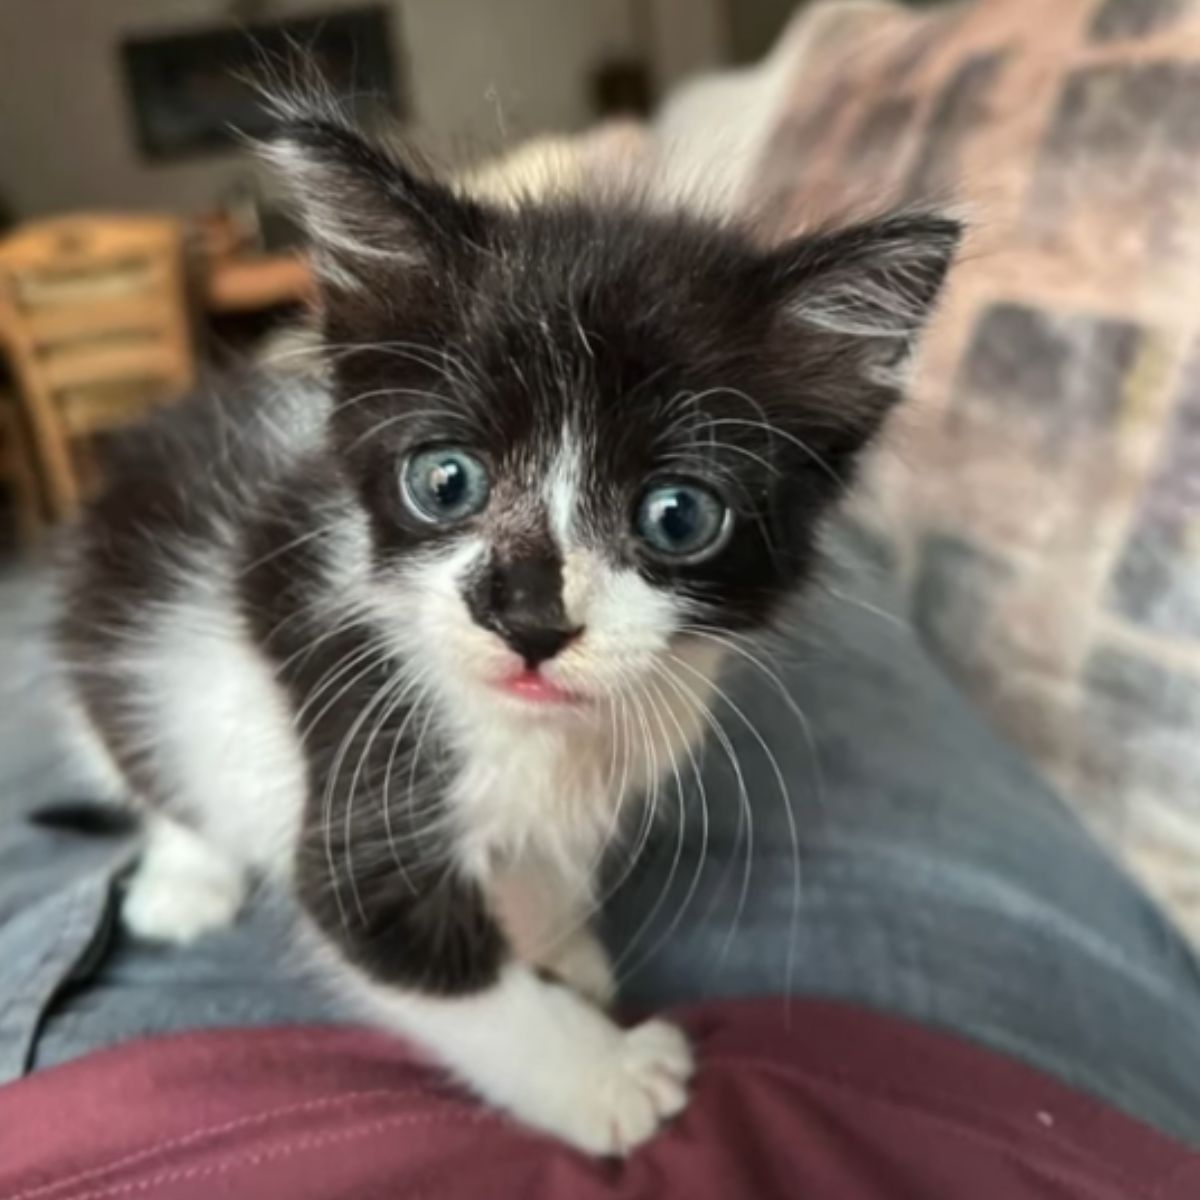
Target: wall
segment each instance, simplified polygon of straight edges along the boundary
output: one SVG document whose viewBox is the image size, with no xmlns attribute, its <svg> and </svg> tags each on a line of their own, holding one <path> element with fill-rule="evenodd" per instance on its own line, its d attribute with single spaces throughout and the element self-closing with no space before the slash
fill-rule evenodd
<svg viewBox="0 0 1200 1200">
<path fill-rule="evenodd" d="M 80 208 L 137 207 L 193 211 L 211 205 L 246 165 L 237 155 L 210 157 L 173 165 L 146 164 L 137 155 L 118 66 L 117 46 L 122 34 L 210 25 L 229 14 L 229 0 L 0 0 L 0 195 L 19 217 Z M 634 40 L 629 4 L 624 0 L 391 0 L 415 124 L 421 136 L 460 153 L 477 153 L 539 129 L 577 129 L 588 122 L 587 71 L 605 55 L 630 53 Z M 269 6 L 270 16 L 299 15 L 361 5 L 365 0 L 275 0 Z"/>
<path fill-rule="evenodd" d="M 753 62 L 768 52 L 799 6 L 796 0 L 725 0 L 730 41 L 731 56 L 735 62 L 744 63 Z"/>
<path fill-rule="evenodd" d="M 726 6 L 741 4 L 745 0 L 633 0 L 642 7 L 640 31 L 649 51 L 654 79 L 660 95 L 664 96 L 682 80 L 722 63 L 727 56 L 730 21 Z"/>
</svg>

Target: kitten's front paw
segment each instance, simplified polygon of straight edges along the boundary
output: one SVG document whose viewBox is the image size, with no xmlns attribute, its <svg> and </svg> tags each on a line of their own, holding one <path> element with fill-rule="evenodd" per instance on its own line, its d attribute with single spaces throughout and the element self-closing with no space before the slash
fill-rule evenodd
<svg viewBox="0 0 1200 1200">
<path fill-rule="evenodd" d="M 524 1114 L 532 1121 L 586 1152 L 599 1155 L 625 1155 L 654 1135 L 665 1122 L 685 1109 L 688 1097 L 687 1084 L 694 1071 L 694 1059 L 686 1038 L 680 1029 L 662 1020 L 652 1020 L 627 1031 L 616 1031 L 608 1054 L 561 1064 L 563 1070 L 575 1073 L 568 1092 L 552 1112 Z"/>
<path fill-rule="evenodd" d="M 234 922 L 243 901 L 243 885 L 234 875 L 222 880 L 175 879 L 150 873 L 135 873 L 129 884 L 121 906 L 122 919 L 127 929 L 138 938 L 182 944 L 189 943 L 205 933 L 228 926 Z"/>
<path fill-rule="evenodd" d="M 234 922 L 245 898 L 246 884 L 240 868 L 186 829 L 158 821 L 152 831 L 145 852 L 129 880 L 121 907 L 122 921 L 135 937 L 184 945 L 209 932 Z"/>
</svg>

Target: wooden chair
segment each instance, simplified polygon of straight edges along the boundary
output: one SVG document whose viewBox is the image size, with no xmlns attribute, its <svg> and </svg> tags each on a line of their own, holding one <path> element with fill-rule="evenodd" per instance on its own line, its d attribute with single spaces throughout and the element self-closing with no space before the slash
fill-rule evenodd
<svg viewBox="0 0 1200 1200">
<path fill-rule="evenodd" d="M 56 520 L 72 512 L 88 485 L 88 445 L 95 435 L 135 420 L 149 408 L 183 393 L 193 381 L 195 361 L 187 297 L 182 234 L 178 223 L 164 218 L 79 216 L 24 225 L 0 243 L 0 340 L 10 365 L 48 516 Z"/>
<path fill-rule="evenodd" d="M 18 545 L 29 546 L 36 544 L 44 524 L 44 506 L 33 453 L 25 426 L 24 415 L 13 397 L 0 393 L 0 480 L 5 488 L 14 513 Z"/>
</svg>

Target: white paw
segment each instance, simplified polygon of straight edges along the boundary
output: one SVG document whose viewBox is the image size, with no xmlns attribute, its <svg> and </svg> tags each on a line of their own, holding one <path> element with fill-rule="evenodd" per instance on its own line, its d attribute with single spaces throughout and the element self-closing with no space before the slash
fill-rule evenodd
<svg viewBox="0 0 1200 1200">
<path fill-rule="evenodd" d="M 560 1083 L 558 1100 L 550 1112 L 525 1111 L 517 1114 L 586 1152 L 598 1155 L 625 1155 L 652 1137 L 664 1123 L 687 1107 L 688 1083 L 695 1066 L 686 1037 L 677 1027 L 656 1019 L 628 1031 L 616 1030 L 603 1054 L 584 1055 L 560 1066 L 573 1077 Z"/>
<path fill-rule="evenodd" d="M 543 965 L 554 977 L 605 1010 L 611 1005 L 616 993 L 616 984 L 610 959 L 607 952 L 596 936 L 587 929 L 572 936 L 559 952 L 549 957 Z"/>
<path fill-rule="evenodd" d="M 235 920 L 245 898 L 245 878 L 237 866 L 189 831 L 179 826 L 160 821 L 152 827 L 143 856 L 130 879 L 121 906 L 122 919 L 127 929 L 137 937 L 181 944 L 187 943 L 210 931 L 227 926 Z"/>
<path fill-rule="evenodd" d="M 122 919 L 127 929 L 139 938 L 185 944 L 208 932 L 227 926 L 233 922 L 241 906 L 243 895 L 240 883 L 231 886 L 188 879 L 174 879 L 149 873 L 138 872 L 132 877 L 122 904 Z"/>
<path fill-rule="evenodd" d="M 593 1155 L 624 1155 L 652 1137 L 664 1123 L 685 1109 L 695 1060 L 683 1031 L 658 1019 L 627 1030 L 621 1029 L 603 1012 L 567 986 L 547 983 L 523 963 L 507 964 L 493 987 L 460 997 L 448 998 L 401 991 L 369 982 L 363 995 L 365 1010 L 388 1027 L 418 1041 L 481 1098 L 520 1121 Z"/>
</svg>

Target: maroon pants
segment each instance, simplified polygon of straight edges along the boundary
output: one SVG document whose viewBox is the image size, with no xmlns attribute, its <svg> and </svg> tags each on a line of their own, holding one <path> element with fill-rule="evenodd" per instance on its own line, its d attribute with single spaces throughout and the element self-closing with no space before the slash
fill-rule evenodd
<svg viewBox="0 0 1200 1200">
<path fill-rule="evenodd" d="M 203 1032 L 137 1042 L 89 1056 L 0 1090 L 0 1200 L 128 1200 L 132 1197 L 269 1200 L 370 1200 L 590 1200 L 601 1197 L 710 1200 L 1189 1200 L 1200 1197 L 1200 1156 L 1035 1072 L 954 1038 L 850 1007 L 812 1002 L 751 1001 L 710 1005 L 682 1015 L 699 1046 L 701 1064 L 692 1105 L 675 1124 L 625 1162 L 592 1161 L 489 1113 L 441 1082 L 400 1043 L 373 1033 L 329 1027 Z"/>
</svg>

